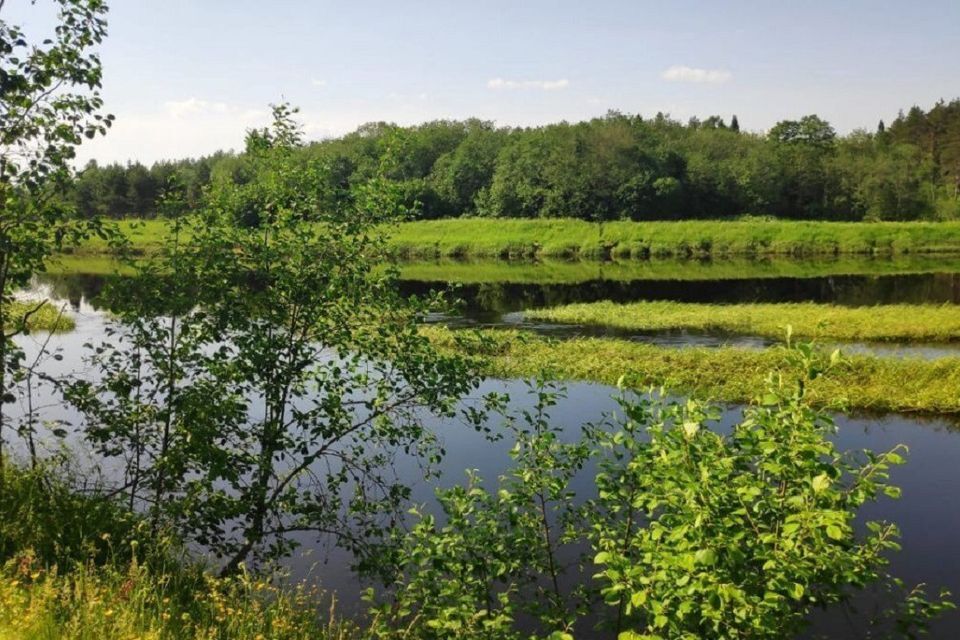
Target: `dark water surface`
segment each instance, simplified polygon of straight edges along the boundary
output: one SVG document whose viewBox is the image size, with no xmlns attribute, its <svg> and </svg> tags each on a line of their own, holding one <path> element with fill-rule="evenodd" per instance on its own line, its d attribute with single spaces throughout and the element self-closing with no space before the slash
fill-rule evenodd
<svg viewBox="0 0 960 640">
<path fill-rule="evenodd" d="M 839 417 L 838 446 L 842 449 L 886 450 L 901 443 L 909 447 L 908 465 L 892 469 L 891 481 L 904 489 L 901 500 L 884 499 L 863 509 L 862 518 L 893 520 L 901 527 L 903 550 L 892 556 L 892 570 L 909 584 L 925 582 L 934 593 L 943 586 L 960 595 L 960 428 L 950 420 L 889 415 L 864 417 Z M 607 299 L 621 301 L 662 299 L 705 302 L 788 301 L 813 301 L 852 305 L 887 303 L 960 303 L 960 275 L 953 273 L 926 273 L 922 274 L 867 276 L 821 276 L 810 278 L 749 278 L 717 281 L 591 280 L 573 284 L 487 284 L 462 286 L 457 293 L 467 304 L 461 322 L 498 325 L 524 323 L 518 312 L 527 308 Z M 510 464 L 506 442 L 492 443 L 457 420 L 442 420 L 431 424 L 443 440 L 447 453 L 442 462 L 440 483 L 425 482 L 413 467 L 398 470 L 414 483 L 414 501 L 431 504 L 434 488 L 464 481 L 464 469 L 477 469 L 490 488 Z M 39 286 L 52 297 L 67 300 L 75 310 L 77 330 L 52 337 L 50 347 L 60 349 L 65 359 L 56 366 L 69 371 L 84 371 L 85 344 L 103 339 L 106 317 L 96 304 L 105 280 L 102 276 L 62 275 L 42 277 Z M 305 547 L 288 564 L 295 577 L 306 577 L 337 593 L 342 614 L 364 610 L 358 596 L 362 587 L 349 568 L 349 558 L 304 539 Z M 574 383 L 567 385 L 567 397 L 551 410 L 552 422 L 562 428 L 565 439 L 579 438 L 582 424 L 599 421 L 604 413 L 614 410 L 613 389 L 602 385 Z M 767 341 L 754 338 L 665 334 L 638 338 L 675 345 L 729 343 L 761 348 Z M 487 380 L 480 392 L 498 391 L 510 393 L 514 410 L 531 404 L 522 381 Z M 862 638 L 860 626 L 837 617 L 818 617 L 818 627 L 834 638 Z M 931 638 L 960 638 L 960 613 L 950 613 L 938 623 Z M 400 285 L 404 292 L 415 294 L 438 288 L 444 283 L 404 280 Z M 726 429 L 740 415 L 740 408 L 728 406 L 717 429 Z M 577 479 L 575 490 L 588 496 L 594 487 L 589 473 Z M 44 335 L 27 336 L 27 351 L 36 350 Z M 583 331 L 576 327 L 544 327 L 542 331 Z M 578 637 L 592 637 L 583 628 Z"/>
</svg>

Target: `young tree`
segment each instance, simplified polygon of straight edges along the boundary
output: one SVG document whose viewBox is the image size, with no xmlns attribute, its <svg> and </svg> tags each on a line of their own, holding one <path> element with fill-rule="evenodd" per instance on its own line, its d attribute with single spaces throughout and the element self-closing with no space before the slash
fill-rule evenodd
<svg viewBox="0 0 960 640">
<path fill-rule="evenodd" d="M 938 614 L 953 607 L 946 593 L 929 601 L 920 587 L 909 590 L 887 572 L 886 552 L 897 549 L 895 524 L 878 522 L 855 523 L 862 506 L 885 495 L 897 499 L 900 490 L 888 483 L 889 466 L 903 463 L 901 446 L 885 453 L 837 451 L 830 438 L 836 427 L 828 414 L 812 407 L 804 394 L 807 382 L 843 364 L 837 353 L 828 356 L 805 344 L 790 347 L 790 367 L 770 374 L 767 387 L 729 432 L 713 427 L 720 410 L 695 400 L 674 404 L 647 393 L 624 392 L 618 412 L 606 423 L 587 427 L 582 442 L 564 443 L 542 418 L 543 392 L 536 410 L 523 413 L 533 429 L 514 433 L 516 467 L 501 478 L 498 491 L 485 490 L 474 473 L 466 486 L 438 492 L 446 524 L 424 515 L 400 548 L 400 570 L 384 602 L 372 610 L 376 638 L 543 638 L 569 640 L 586 632 L 575 614 L 589 611 L 621 640 L 791 638 L 804 631 L 815 608 L 843 607 L 861 590 L 881 587 L 902 598 L 902 603 L 865 622 L 874 626 L 868 637 L 917 637 Z M 592 546 L 594 580 L 587 589 L 551 595 L 557 545 L 578 542 Z M 582 468 L 594 469 L 595 496 L 575 496 L 570 480 Z M 536 615 L 538 634 L 522 627 L 522 613 Z M 553 519 L 537 516 L 541 504 L 549 505 Z M 541 588 L 533 598 L 526 589 L 530 584 Z M 586 509 L 572 506 L 587 497 Z"/>
<path fill-rule="evenodd" d="M 8 426 L 2 403 L 12 402 L 11 378 L 21 368 L 22 354 L 12 340 L 25 331 L 28 317 L 40 307 L 14 318 L 11 308 L 13 290 L 26 285 L 33 273 L 44 270 L 45 261 L 58 251 L 99 229 L 94 223 L 77 221 L 57 194 L 72 172 L 69 165 L 81 140 L 105 133 L 114 118 L 100 113 L 102 102 L 99 93 L 102 75 L 100 61 L 94 50 L 106 34 L 106 3 L 102 0 L 55 0 L 59 18 L 53 34 L 37 44 L 31 44 L 22 28 L 0 18 L 0 325 L 3 333 L 0 339 L 0 461 L 3 465 L 4 430 Z M 0 13 L 5 2 L 0 0 Z"/>
<path fill-rule="evenodd" d="M 273 559 L 288 553 L 303 536 L 328 536 L 365 558 L 405 504 L 409 489 L 392 474 L 392 461 L 407 456 L 428 468 L 440 450 L 423 421 L 426 413 L 452 414 L 457 399 L 478 382 L 471 363 L 458 356 L 440 356 L 417 328 L 425 307 L 399 297 L 392 271 L 377 268 L 383 252 L 382 225 L 396 217 L 397 190 L 380 181 L 357 188 L 352 209 L 331 211 L 322 208 L 325 164 L 298 155 L 302 138 L 291 107 L 275 106 L 273 126 L 248 134 L 250 180 L 242 184 L 220 181 L 211 188 L 200 211 L 187 217 L 183 240 L 149 274 L 154 285 L 130 292 L 146 299 L 121 316 L 130 362 L 143 363 L 139 373 L 101 360 L 104 384 L 84 387 L 77 403 L 87 416 L 87 433 L 104 450 L 133 459 L 140 450 L 139 487 L 160 521 L 174 525 L 184 537 L 206 546 L 224 559 L 223 573 L 237 572 L 243 562 Z M 113 411 L 123 391 L 125 410 Z M 124 381 L 136 375 L 142 382 L 132 385 Z M 156 309 L 155 298 L 170 304 Z"/>
</svg>

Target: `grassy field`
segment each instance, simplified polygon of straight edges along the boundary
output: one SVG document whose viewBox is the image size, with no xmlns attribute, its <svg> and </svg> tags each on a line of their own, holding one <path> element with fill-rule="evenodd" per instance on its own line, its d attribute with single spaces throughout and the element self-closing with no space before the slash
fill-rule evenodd
<svg viewBox="0 0 960 640">
<path fill-rule="evenodd" d="M 741 304 L 725 305 L 658 301 L 621 304 L 604 301 L 525 311 L 525 316 L 530 319 L 640 331 L 681 330 L 762 336 L 776 338 L 784 336 L 787 324 L 799 337 L 855 341 L 911 341 L 948 342 L 960 340 L 960 310 L 954 305 L 885 305 L 861 307 L 848 307 L 811 303 Z"/>
<path fill-rule="evenodd" d="M 165 220 L 121 220 L 108 222 L 113 225 L 129 240 L 131 250 L 135 253 L 148 253 L 158 248 L 162 242 L 169 226 Z M 102 239 L 95 237 L 89 239 L 82 245 L 74 249 L 71 253 L 77 255 L 103 255 L 111 253 L 111 247 Z"/>
<path fill-rule="evenodd" d="M 620 222 L 597 224 L 567 219 L 451 219 L 405 223 L 392 234 L 391 246 L 397 255 L 408 258 L 473 257 L 531 257 L 630 258 L 730 256 L 808 256 L 850 254 L 893 255 L 908 253 L 939 253 L 960 251 L 960 223 L 853 223 L 755 220 L 746 221 Z"/>
<path fill-rule="evenodd" d="M 749 221 L 615 222 L 600 225 L 573 219 L 464 219 L 406 222 L 390 230 L 392 253 L 404 258 L 431 259 L 446 257 L 581 258 L 594 259 L 621 258 L 739 256 L 820 256 L 848 254 L 895 255 L 910 253 L 960 253 L 960 222 L 855 223 L 753 220 Z M 140 221 L 124 220 L 117 223 L 121 231 L 129 237 L 133 250 L 146 253 L 155 248 L 162 239 L 167 224 L 159 220 Z M 74 251 L 79 254 L 102 254 L 110 250 L 102 240 L 92 239 Z"/>
<path fill-rule="evenodd" d="M 674 393 L 695 394 L 713 400 L 731 402 L 750 402 L 764 386 L 764 378 L 773 370 L 797 376 L 797 370 L 785 349 L 752 350 L 733 348 L 667 348 L 612 338 L 589 338 L 554 341 L 517 331 L 484 330 L 481 334 L 491 341 L 473 352 L 487 359 L 485 367 L 487 375 L 506 378 L 535 376 L 545 372 L 554 379 L 592 381 L 613 385 L 623 376 L 627 383 L 638 387 L 663 386 Z M 849 356 L 831 376 L 819 378 L 808 385 L 811 398 L 819 404 L 839 409 L 947 414 L 960 414 L 960 358 L 947 358 L 930 361 L 906 359 L 888 359 L 866 356 Z M 423 330 L 441 347 L 455 348 L 454 332 L 443 328 L 431 327 Z"/>
</svg>

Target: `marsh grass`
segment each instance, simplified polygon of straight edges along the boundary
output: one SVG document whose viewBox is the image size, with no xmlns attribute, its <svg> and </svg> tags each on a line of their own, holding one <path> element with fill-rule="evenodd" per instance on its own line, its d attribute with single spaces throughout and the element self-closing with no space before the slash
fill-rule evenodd
<svg viewBox="0 0 960 640">
<path fill-rule="evenodd" d="M 746 221 L 665 221 L 643 222 L 619 221 L 599 224 L 573 219 L 513 219 L 455 218 L 402 223 L 388 229 L 390 251 L 401 258 L 578 258 L 582 259 L 753 256 L 826 256 L 848 254 L 881 255 L 960 253 L 960 222 L 890 222 L 862 223 L 754 220 Z M 165 220 L 119 220 L 116 226 L 128 239 L 134 253 L 149 253 L 160 247 L 169 225 Z M 103 239 L 92 238 L 76 249 L 74 254 L 93 255 L 109 253 L 112 249 Z"/>
<path fill-rule="evenodd" d="M 26 317 L 25 326 L 29 331 L 40 331 L 63 332 L 71 331 L 76 327 L 74 318 L 59 307 L 49 302 L 45 302 L 38 310 L 37 305 L 41 302 L 33 300 L 18 300 L 11 302 L 8 308 L 9 325 L 8 329 L 18 327 Z"/>
<path fill-rule="evenodd" d="M 683 330 L 696 332 L 762 336 L 776 338 L 784 336 L 787 326 L 791 327 L 794 335 L 807 338 L 825 338 L 834 340 L 950 342 L 960 340 L 960 309 L 954 305 L 886 305 L 851 307 L 815 303 L 731 304 L 711 304 L 656 301 L 620 304 L 604 301 L 525 311 L 525 317 L 536 320 L 604 327 L 622 330 L 645 331 Z"/>
<path fill-rule="evenodd" d="M 602 225 L 571 219 L 495 219 L 471 218 L 412 222 L 400 225 L 391 233 L 390 246 L 397 255 L 408 258 L 475 257 L 523 258 L 548 257 L 605 259 L 610 258 L 761 256 L 816 256 L 848 254 L 891 255 L 910 253 L 939 253 L 960 251 L 960 223 L 903 222 L 858 223 L 754 220 L 748 221 L 609 222 Z"/>
<path fill-rule="evenodd" d="M 757 350 L 734 348 L 668 348 L 613 338 L 587 338 L 552 340 L 514 330 L 484 330 L 476 334 L 458 333 L 442 327 L 429 327 L 422 330 L 441 347 L 464 350 L 485 358 L 485 373 L 502 378 L 532 377 L 544 373 L 555 379 L 590 381 L 613 385 L 623 376 L 630 385 L 641 388 L 649 386 L 664 387 L 674 393 L 690 394 L 717 401 L 742 403 L 756 400 L 757 389 L 763 389 L 768 372 L 777 371 L 796 377 L 798 373 L 788 350 L 780 348 Z M 930 361 L 915 359 L 887 359 L 853 354 L 829 376 L 816 379 L 809 386 L 809 398 L 816 404 L 840 410 L 960 414 L 960 358 L 944 358 Z M 481 340 L 469 340 L 470 335 L 480 336 Z"/>
</svg>

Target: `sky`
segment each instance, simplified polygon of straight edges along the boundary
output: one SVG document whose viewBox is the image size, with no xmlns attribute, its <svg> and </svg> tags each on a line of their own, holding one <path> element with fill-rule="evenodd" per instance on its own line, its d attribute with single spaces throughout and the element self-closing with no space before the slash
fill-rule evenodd
<svg viewBox="0 0 960 640">
<path fill-rule="evenodd" d="M 81 147 L 80 160 L 153 162 L 240 148 L 247 128 L 267 124 L 270 103 L 286 100 L 299 107 L 308 139 L 342 135 L 371 120 L 413 124 L 436 119 L 477 117 L 513 127 L 585 119 L 616 110 L 650 116 L 662 111 L 676 118 L 737 115 L 742 128 L 762 132 L 780 120 L 817 112 L 843 133 L 893 119 L 899 110 L 960 96 L 960 0 L 705 1 L 701 2 L 626 0 L 557 1 L 367 0 L 110 0 L 109 35 L 102 47 L 105 109 L 118 119 L 109 135 Z M 46 33 L 52 26 L 51 0 L 8 0 L 0 18 L 25 26 L 29 38 Z"/>
</svg>

